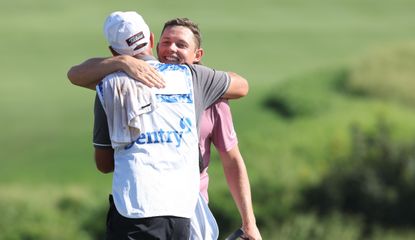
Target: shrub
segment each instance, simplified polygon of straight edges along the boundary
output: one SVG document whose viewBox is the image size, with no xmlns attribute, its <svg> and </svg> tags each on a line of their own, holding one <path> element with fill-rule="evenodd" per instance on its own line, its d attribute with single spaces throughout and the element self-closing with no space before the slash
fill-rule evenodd
<svg viewBox="0 0 415 240">
<path fill-rule="evenodd" d="M 103 239 L 103 234 L 105 230 L 105 218 L 106 210 L 103 203 L 107 201 L 96 202 L 94 197 L 86 189 L 78 187 L 70 190 L 64 189 L 60 187 L 53 187 L 49 186 L 45 187 L 2 186 L 0 193 L 0 212 L 2 215 L 0 219 L 0 240 L 53 240 L 57 239 L 68 240 L 82 240 Z"/>
<path fill-rule="evenodd" d="M 365 227 L 360 218 L 337 212 L 334 212 L 323 217 L 317 215 L 312 213 L 298 213 L 271 228 L 273 232 L 263 231 L 262 233 L 263 239 L 276 240 L 331 240 L 335 239 L 348 240 L 404 240 L 415 239 L 415 232 L 412 230 L 401 230 L 387 229 L 376 226 L 370 235 L 365 231 Z"/>
<path fill-rule="evenodd" d="M 284 118 L 292 118 L 300 116 L 310 116 L 326 110 L 330 107 L 330 101 L 338 82 L 344 78 L 345 78 L 347 73 L 341 69 L 340 70 L 332 71 L 317 72 L 313 74 L 309 74 L 295 79 L 290 79 L 280 83 L 270 90 L 263 103 L 265 107 L 274 111 Z"/>
<path fill-rule="evenodd" d="M 334 239 L 349 240 L 355 240 L 359 239 L 362 233 L 362 229 L 359 223 L 359 220 L 344 216 L 340 214 L 334 213 L 324 218 L 320 218 L 314 214 L 309 213 L 307 214 L 301 213 L 303 214 L 298 214 L 286 220 L 280 224 L 274 226 L 274 233 L 265 233 L 264 239 L 293 240 L 330 240 Z"/>
<path fill-rule="evenodd" d="M 380 224 L 384 226 L 415 226 L 415 207 L 412 202 L 415 197 L 415 143 L 400 143 L 393 140 L 391 136 L 391 128 L 384 122 L 380 120 L 375 132 L 363 132 L 359 126 L 352 127 L 352 141 L 350 154 L 338 164 L 333 166 L 327 175 L 323 179 L 319 185 L 306 189 L 303 196 L 305 209 L 315 209 L 322 214 L 338 211 L 355 214 L 362 217 L 369 228 L 373 224 Z M 339 163 L 338 159 L 332 160 Z"/>
<path fill-rule="evenodd" d="M 298 196 L 293 192 L 289 192 L 285 187 L 278 184 L 272 179 L 261 178 L 256 181 L 251 183 L 251 188 L 257 225 L 261 229 L 269 229 L 276 230 L 273 228 L 286 219 L 289 219 L 294 213 L 295 200 Z M 209 206 L 220 228 L 220 239 L 224 238 L 233 231 L 241 226 L 241 218 L 233 200 L 232 199 L 228 189 L 223 189 L 225 190 L 217 191 L 211 196 L 211 200 Z"/>
<path fill-rule="evenodd" d="M 375 50 L 351 66 L 349 76 L 344 83 L 345 90 L 354 94 L 376 97 L 387 100 L 396 100 L 405 103 L 415 105 L 415 77 L 415 41 L 414 43 L 402 44 L 397 46 Z"/>
<path fill-rule="evenodd" d="M 57 208 L 60 213 L 65 216 L 76 220 L 79 233 L 80 232 L 85 232 L 92 239 L 104 239 L 105 233 L 105 228 L 106 216 L 109 206 L 102 204 L 108 201 L 100 201 L 101 204 L 97 204 L 92 201 L 90 196 L 82 192 L 76 191 L 66 193 L 57 200 Z"/>
<path fill-rule="evenodd" d="M 69 218 L 53 211 L 48 210 L 48 206 L 41 206 L 31 205 L 29 201 L 24 200 L 18 201 L 9 201 L 6 199 L 0 199 L 0 211 L 2 215 L 0 219 L 0 240 L 36 240 L 40 239 L 44 240 L 65 239 L 70 240 L 75 239 L 86 240 L 90 239 L 85 233 L 78 228 L 76 219 Z"/>
</svg>

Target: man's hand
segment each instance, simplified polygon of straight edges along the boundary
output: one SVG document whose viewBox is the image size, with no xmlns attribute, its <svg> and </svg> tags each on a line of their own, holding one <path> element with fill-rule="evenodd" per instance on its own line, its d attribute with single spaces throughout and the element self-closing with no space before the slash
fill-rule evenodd
<svg viewBox="0 0 415 240">
<path fill-rule="evenodd" d="M 244 233 L 241 237 L 242 239 L 257 240 L 261 240 L 262 238 L 258 229 L 256 225 L 257 224 L 250 224 L 252 225 L 242 226 L 242 228 Z"/>
<path fill-rule="evenodd" d="M 142 60 L 129 56 L 125 55 L 121 55 L 120 58 L 122 70 L 129 75 L 129 76 L 146 85 L 149 87 L 163 88 L 166 85 L 161 75 L 151 66 L 146 62 Z"/>
</svg>

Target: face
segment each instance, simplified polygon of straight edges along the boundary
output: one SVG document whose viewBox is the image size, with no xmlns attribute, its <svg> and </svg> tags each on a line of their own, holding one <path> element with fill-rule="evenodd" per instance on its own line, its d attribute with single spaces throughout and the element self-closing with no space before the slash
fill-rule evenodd
<svg viewBox="0 0 415 240">
<path fill-rule="evenodd" d="M 160 42 L 157 46 L 157 50 L 159 61 L 164 63 L 179 64 L 187 63 L 190 64 L 197 62 L 199 62 L 203 54 L 203 50 L 201 48 L 197 48 L 195 40 L 193 34 L 191 30 L 185 27 L 181 26 L 173 26 L 165 29 L 160 38 Z"/>
</svg>

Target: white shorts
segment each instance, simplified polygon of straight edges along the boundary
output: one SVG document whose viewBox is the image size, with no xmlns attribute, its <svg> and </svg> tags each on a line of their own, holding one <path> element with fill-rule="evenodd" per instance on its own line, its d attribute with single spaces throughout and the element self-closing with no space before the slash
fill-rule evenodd
<svg viewBox="0 0 415 240">
<path fill-rule="evenodd" d="M 200 193 L 195 211 L 195 213 L 191 219 L 190 234 L 190 240 L 217 240 L 219 235 L 219 231 L 217 223 L 213 215 L 210 210 L 206 201 Z"/>
</svg>

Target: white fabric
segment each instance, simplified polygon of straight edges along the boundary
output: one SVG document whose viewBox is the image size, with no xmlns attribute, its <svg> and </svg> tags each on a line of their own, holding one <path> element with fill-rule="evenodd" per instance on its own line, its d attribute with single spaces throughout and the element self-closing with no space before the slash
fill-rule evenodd
<svg viewBox="0 0 415 240">
<path fill-rule="evenodd" d="M 194 215 L 193 215 L 191 219 L 190 234 L 190 240 L 217 240 L 219 235 L 219 229 L 216 221 L 213 215 L 210 210 L 206 201 L 201 193 L 199 193 L 199 196 Z"/>
<path fill-rule="evenodd" d="M 157 64 L 155 66 L 163 76 L 167 86 L 183 86 L 178 89 L 168 87 L 164 90 L 149 89 L 153 93 L 157 91 L 156 98 L 158 107 L 153 111 L 138 116 L 141 122 L 141 132 L 139 136 L 132 144 L 114 149 L 115 165 L 112 192 L 116 208 L 121 215 L 130 218 L 139 218 L 159 216 L 173 216 L 191 218 L 194 212 L 199 192 L 198 139 L 196 123 L 192 76 L 187 66 Z"/>
<path fill-rule="evenodd" d="M 105 77 L 96 87 L 98 95 L 100 99 L 107 116 L 109 131 L 111 142 L 113 148 L 121 147 L 131 143 L 137 139 L 140 133 L 141 123 L 139 115 L 149 112 L 157 108 L 157 102 L 155 101 L 155 97 L 148 87 L 137 81 L 131 79 L 123 72 L 116 72 Z"/>
</svg>

